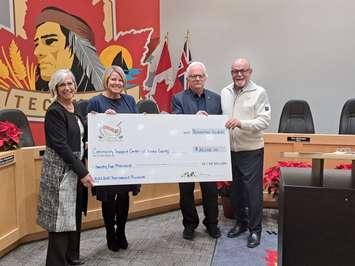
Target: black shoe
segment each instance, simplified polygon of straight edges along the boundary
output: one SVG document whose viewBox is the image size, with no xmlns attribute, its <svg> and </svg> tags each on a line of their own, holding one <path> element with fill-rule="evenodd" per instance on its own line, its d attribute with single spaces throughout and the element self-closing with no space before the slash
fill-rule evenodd
<svg viewBox="0 0 355 266">
<path fill-rule="evenodd" d="M 109 236 L 107 235 L 106 237 L 107 241 L 107 245 L 109 250 L 116 252 L 119 250 L 119 246 L 117 240 L 113 237 L 115 236 Z"/>
<path fill-rule="evenodd" d="M 124 233 L 122 234 L 123 233 L 119 233 L 117 236 L 117 241 L 119 248 L 126 249 L 127 249 L 128 245 L 127 239 Z"/>
<path fill-rule="evenodd" d="M 192 240 L 194 236 L 194 229 L 188 228 L 186 227 L 183 232 L 183 238 L 188 240 Z"/>
<path fill-rule="evenodd" d="M 213 226 L 209 226 L 206 228 L 208 233 L 211 237 L 216 239 L 220 237 L 221 236 L 221 232 L 219 228 L 215 225 Z"/>
<path fill-rule="evenodd" d="M 248 238 L 247 247 L 252 248 L 253 248 L 259 245 L 260 243 L 260 234 L 253 232 L 252 234 L 251 232 Z"/>
<path fill-rule="evenodd" d="M 83 259 L 76 259 L 70 260 L 68 259 L 67 261 L 69 265 L 83 265 L 85 263 Z"/>
<path fill-rule="evenodd" d="M 246 231 L 247 231 L 247 227 L 245 226 L 241 226 L 235 225 L 235 226 L 231 228 L 227 235 L 227 237 L 232 238 L 238 237 L 239 236 Z"/>
</svg>

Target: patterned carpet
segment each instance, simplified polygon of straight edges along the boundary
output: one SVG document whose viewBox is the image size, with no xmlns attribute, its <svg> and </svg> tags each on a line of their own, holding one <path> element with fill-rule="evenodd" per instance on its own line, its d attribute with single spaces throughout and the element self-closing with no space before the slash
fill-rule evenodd
<svg viewBox="0 0 355 266">
<path fill-rule="evenodd" d="M 174 211 L 163 214 L 127 221 L 127 236 L 129 243 L 128 249 L 117 252 L 113 252 L 107 249 L 105 237 L 105 230 L 101 228 L 82 232 L 81 254 L 86 260 L 85 265 L 121 265 L 144 266 L 192 265 L 201 266 L 211 265 L 216 266 L 241 265 L 245 266 L 250 265 L 256 266 L 261 265 L 267 265 L 268 250 L 275 251 L 277 247 L 277 210 L 264 209 L 264 215 L 262 241 L 260 246 L 253 249 L 246 248 L 247 232 L 238 238 L 232 239 L 227 238 L 226 233 L 235 221 L 223 217 L 223 210 L 220 211 L 220 220 L 219 224 L 222 232 L 222 237 L 217 240 L 213 239 L 206 233 L 203 224 L 198 227 L 193 241 L 182 239 L 182 217 L 180 211 Z M 19 247 L 0 259 L 0 265 L 6 266 L 29 265 L 44 265 L 47 245 L 47 241 L 43 240 L 23 245 Z M 202 221 L 202 208 L 198 207 L 199 214 Z"/>
</svg>

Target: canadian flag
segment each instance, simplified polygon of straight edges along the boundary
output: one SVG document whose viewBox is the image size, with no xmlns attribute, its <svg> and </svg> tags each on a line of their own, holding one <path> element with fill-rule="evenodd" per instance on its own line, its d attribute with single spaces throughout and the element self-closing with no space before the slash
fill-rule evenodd
<svg viewBox="0 0 355 266">
<path fill-rule="evenodd" d="M 175 79 L 173 79 L 173 70 L 171 62 L 171 59 L 168 47 L 167 39 L 165 39 L 153 52 L 149 57 L 147 61 L 149 64 L 149 72 L 147 80 L 145 82 L 145 90 L 148 90 L 147 98 L 151 99 L 157 103 L 160 111 L 169 112 L 171 111 L 171 100 L 174 94 L 186 89 L 185 78 L 186 69 L 191 62 L 191 55 L 187 39 L 185 42 L 176 74 Z"/>
<path fill-rule="evenodd" d="M 148 78 L 145 83 L 145 87 L 148 92 L 147 97 L 151 99 L 156 102 L 158 106 L 160 111 L 170 112 L 171 90 L 170 90 L 174 83 L 173 75 L 173 71 L 168 45 L 167 39 L 164 39 L 163 43 L 157 47 L 148 60 L 149 66 L 149 71 Z"/>
</svg>

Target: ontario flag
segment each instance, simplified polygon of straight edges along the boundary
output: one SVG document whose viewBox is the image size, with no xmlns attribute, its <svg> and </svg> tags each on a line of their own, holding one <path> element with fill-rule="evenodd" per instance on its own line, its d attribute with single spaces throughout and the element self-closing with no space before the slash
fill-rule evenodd
<svg viewBox="0 0 355 266">
<path fill-rule="evenodd" d="M 186 89 L 186 82 L 185 75 L 187 68 L 191 62 L 192 61 L 191 56 L 190 50 L 188 46 L 188 40 L 186 40 L 183 49 L 180 59 L 180 60 L 174 84 L 171 90 L 172 90 L 172 95 L 173 95 L 185 89 Z"/>
<path fill-rule="evenodd" d="M 165 38 L 163 43 L 158 46 L 147 61 L 150 65 L 149 70 L 149 76 L 145 84 L 146 90 L 148 90 L 148 98 L 155 101 L 159 108 L 160 112 L 170 112 L 170 104 L 172 95 L 171 89 L 174 83 L 173 74 L 173 70 L 169 51 L 168 46 L 167 38 Z"/>
</svg>

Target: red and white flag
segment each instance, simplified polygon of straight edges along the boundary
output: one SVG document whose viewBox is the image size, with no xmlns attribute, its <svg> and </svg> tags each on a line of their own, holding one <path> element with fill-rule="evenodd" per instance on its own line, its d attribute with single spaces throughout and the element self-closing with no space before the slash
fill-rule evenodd
<svg viewBox="0 0 355 266">
<path fill-rule="evenodd" d="M 180 59 L 179 64 L 174 81 L 173 76 L 174 76 L 167 40 L 166 38 L 153 52 L 149 57 L 147 61 L 149 64 L 149 70 L 148 77 L 144 84 L 145 89 L 147 91 L 146 97 L 156 102 L 160 111 L 171 112 L 171 100 L 174 94 L 186 89 L 185 73 L 188 66 L 191 62 L 191 54 L 188 45 L 188 39 L 185 43 Z"/>
<path fill-rule="evenodd" d="M 186 83 L 185 74 L 188 66 L 191 62 L 191 55 L 190 50 L 188 46 L 188 40 L 186 40 L 184 46 L 180 59 L 179 66 L 177 71 L 175 80 L 174 85 L 172 88 L 173 93 L 171 94 L 173 95 L 182 90 L 186 89 Z"/>
<path fill-rule="evenodd" d="M 160 111 L 170 112 L 171 91 L 170 90 L 174 83 L 173 75 L 173 71 L 168 45 L 167 39 L 164 39 L 163 43 L 158 46 L 147 61 L 150 64 L 148 78 L 145 83 L 145 88 L 148 92 L 146 96 L 156 102 L 158 106 Z"/>
</svg>

